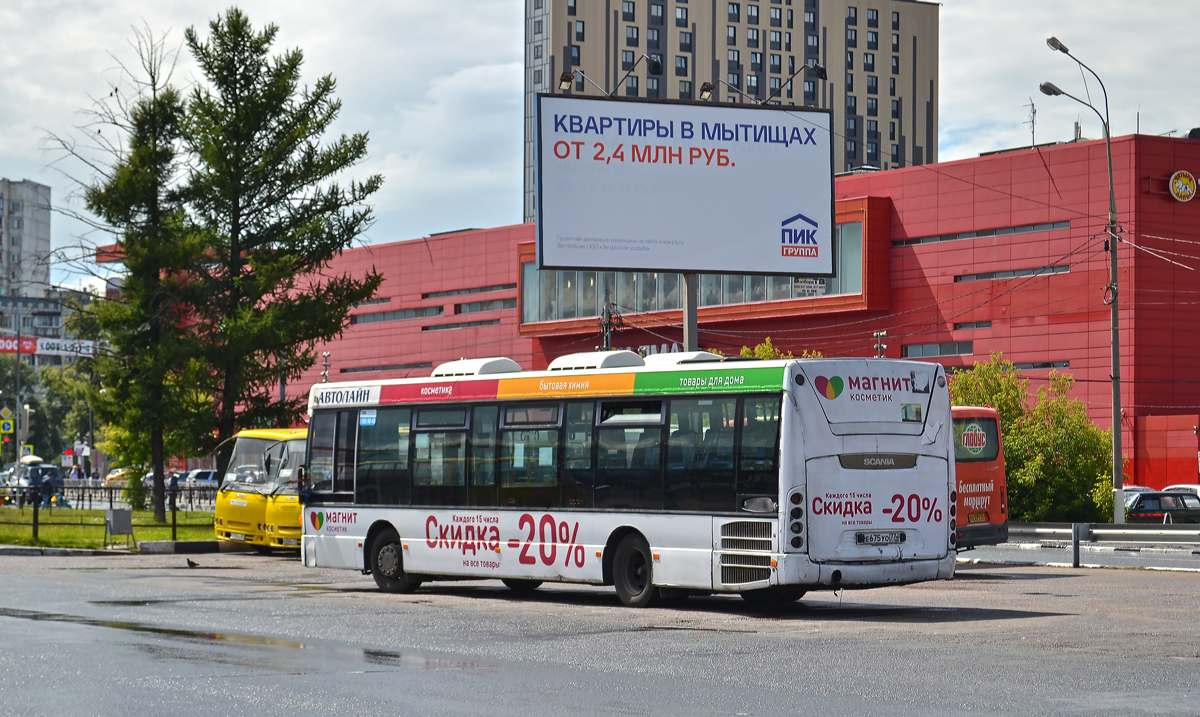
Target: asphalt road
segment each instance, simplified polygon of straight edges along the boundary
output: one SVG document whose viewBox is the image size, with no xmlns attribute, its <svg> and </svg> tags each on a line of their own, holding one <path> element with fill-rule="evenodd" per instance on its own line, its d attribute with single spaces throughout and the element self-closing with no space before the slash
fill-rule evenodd
<svg viewBox="0 0 1200 717">
<path fill-rule="evenodd" d="M 1195 620 L 1200 574 L 1178 572 L 963 565 L 954 581 L 872 591 L 811 594 L 793 609 L 775 614 L 755 613 L 736 597 L 693 598 L 684 609 L 631 610 L 621 607 L 610 589 L 550 585 L 528 599 L 516 599 L 497 582 L 443 583 L 409 596 L 383 595 L 358 573 L 303 569 L 293 558 L 204 554 L 192 570 L 182 556 L 0 557 L 0 714 L 91 715 L 289 714 L 322 715 L 523 715 L 600 714 L 709 715 L 878 714 L 1195 714 L 1200 711 L 1200 621 Z"/>
</svg>

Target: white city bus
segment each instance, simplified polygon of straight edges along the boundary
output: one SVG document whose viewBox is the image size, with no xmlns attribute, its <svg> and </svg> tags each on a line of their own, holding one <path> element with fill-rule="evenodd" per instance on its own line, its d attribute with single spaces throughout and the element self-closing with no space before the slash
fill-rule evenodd
<svg viewBox="0 0 1200 717">
<path fill-rule="evenodd" d="M 311 389 L 306 501 L 302 553 L 305 566 L 355 569 L 372 574 L 382 590 L 406 593 L 437 579 L 498 578 L 514 590 L 531 590 L 545 580 L 612 585 L 625 605 L 644 606 L 693 594 L 739 593 L 750 602 L 794 601 L 809 590 L 874 587 L 953 577 L 955 513 L 953 434 L 945 371 L 937 364 L 883 359 L 725 360 L 706 354 L 668 354 L 644 359 L 629 351 L 561 356 L 544 372 L 526 372 L 506 358 L 463 360 L 440 365 L 429 378 L 318 384 Z"/>
</svg>

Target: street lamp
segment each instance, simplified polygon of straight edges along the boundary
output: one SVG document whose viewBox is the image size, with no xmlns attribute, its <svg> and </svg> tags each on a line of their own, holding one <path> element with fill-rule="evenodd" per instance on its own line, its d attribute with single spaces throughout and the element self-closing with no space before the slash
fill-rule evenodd
<svg viewBox="0 0 1200 717">
<path fill-rule="evenodd" d="M 569 71 L 564 71 L 560 77 L 558 86 L 560 91 L 564 92 L 570 89 L 571 83 L 577 76 L 582 78 L 591 84 L 605 96 L 610 96 L 612 95 L 589 78 L 584 71 L 580 69 Z"/>
<path fill-rule="evenodd" d="M 710 100 L 715 88 L 713 84 L 709 82 L 705 82 L 700 86 L 699 95 L 699 100 L 706 102 Z"/>
<path fill-rule="evenodd" d="M 1040 91 L 1049 96 L 1065 96 L 1091 109 L 1102 121 L 1106 145 L 1109 188 L 1108 238 L 1106 243 L 1110 258 L 1110 280 L 1105 292 L 1111 315 L 1111 368 L 1112 392 L 1113 457 L 1112 473 L 1113 487 L 1113 523 L 1124 523 L 1123 462 L 1122 452 L 1120 362 L 1119 342 L 1117 220 L 1112 160 L 1108 97 L 1104 84 L 1095 71 L 1072 55 L 1067 46 L 1051 35 L 1046 42 L 1049 49 L 1065 54 L 1090 73 L 1100 85 L 1103 93 L 1105 109 L 1103 115 L 1092 104 L 1066 92 L 1050 82 L 1041 82 Z"/>
</svg>

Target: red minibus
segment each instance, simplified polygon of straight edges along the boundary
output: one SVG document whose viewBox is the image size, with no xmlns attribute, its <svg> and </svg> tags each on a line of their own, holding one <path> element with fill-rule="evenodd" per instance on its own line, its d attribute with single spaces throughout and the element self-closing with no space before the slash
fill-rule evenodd
<svg viewBox="0 0 1200 717">
<path fill-rule="evenodd" d="M 1001 440 L 998 412 L 994 408 L 953 406 L 952 412 L 957 498 L 957 547 L 959 551 L 982 545 L 993 545 L 1007 542 L 1008 536 L 1007 494 L 1004 456 Z"/>
</svg>

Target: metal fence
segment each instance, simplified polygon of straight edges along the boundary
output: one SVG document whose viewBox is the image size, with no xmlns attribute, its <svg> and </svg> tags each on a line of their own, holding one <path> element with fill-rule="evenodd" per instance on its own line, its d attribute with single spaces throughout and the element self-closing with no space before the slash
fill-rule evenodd
<svg viewBox="0 0 1200 717">
<path fill-rule="evenodd" d="M 54 509 L 101 509 L 130 507 L 125 482 L 94 480 L 66 480 L 62 489 L 53 494 L 40 496 L 42 507 Z M 175 489 L 176 506 L 178 510 L 195 511 L 214 511 L 218 489 L 214 487 L 200 487 L 183 485 Z M 0 488 L 0 497 L 7 506 L 23 507 L 33 498 L 30 489 L 25 487 L 8 486 Z M 148 486 L 145 490 L 147 506 L 151 500 L 151 490 Z M 167 501 L 170 506 L 170 490 L 168 486 Z"/>
</svg>

